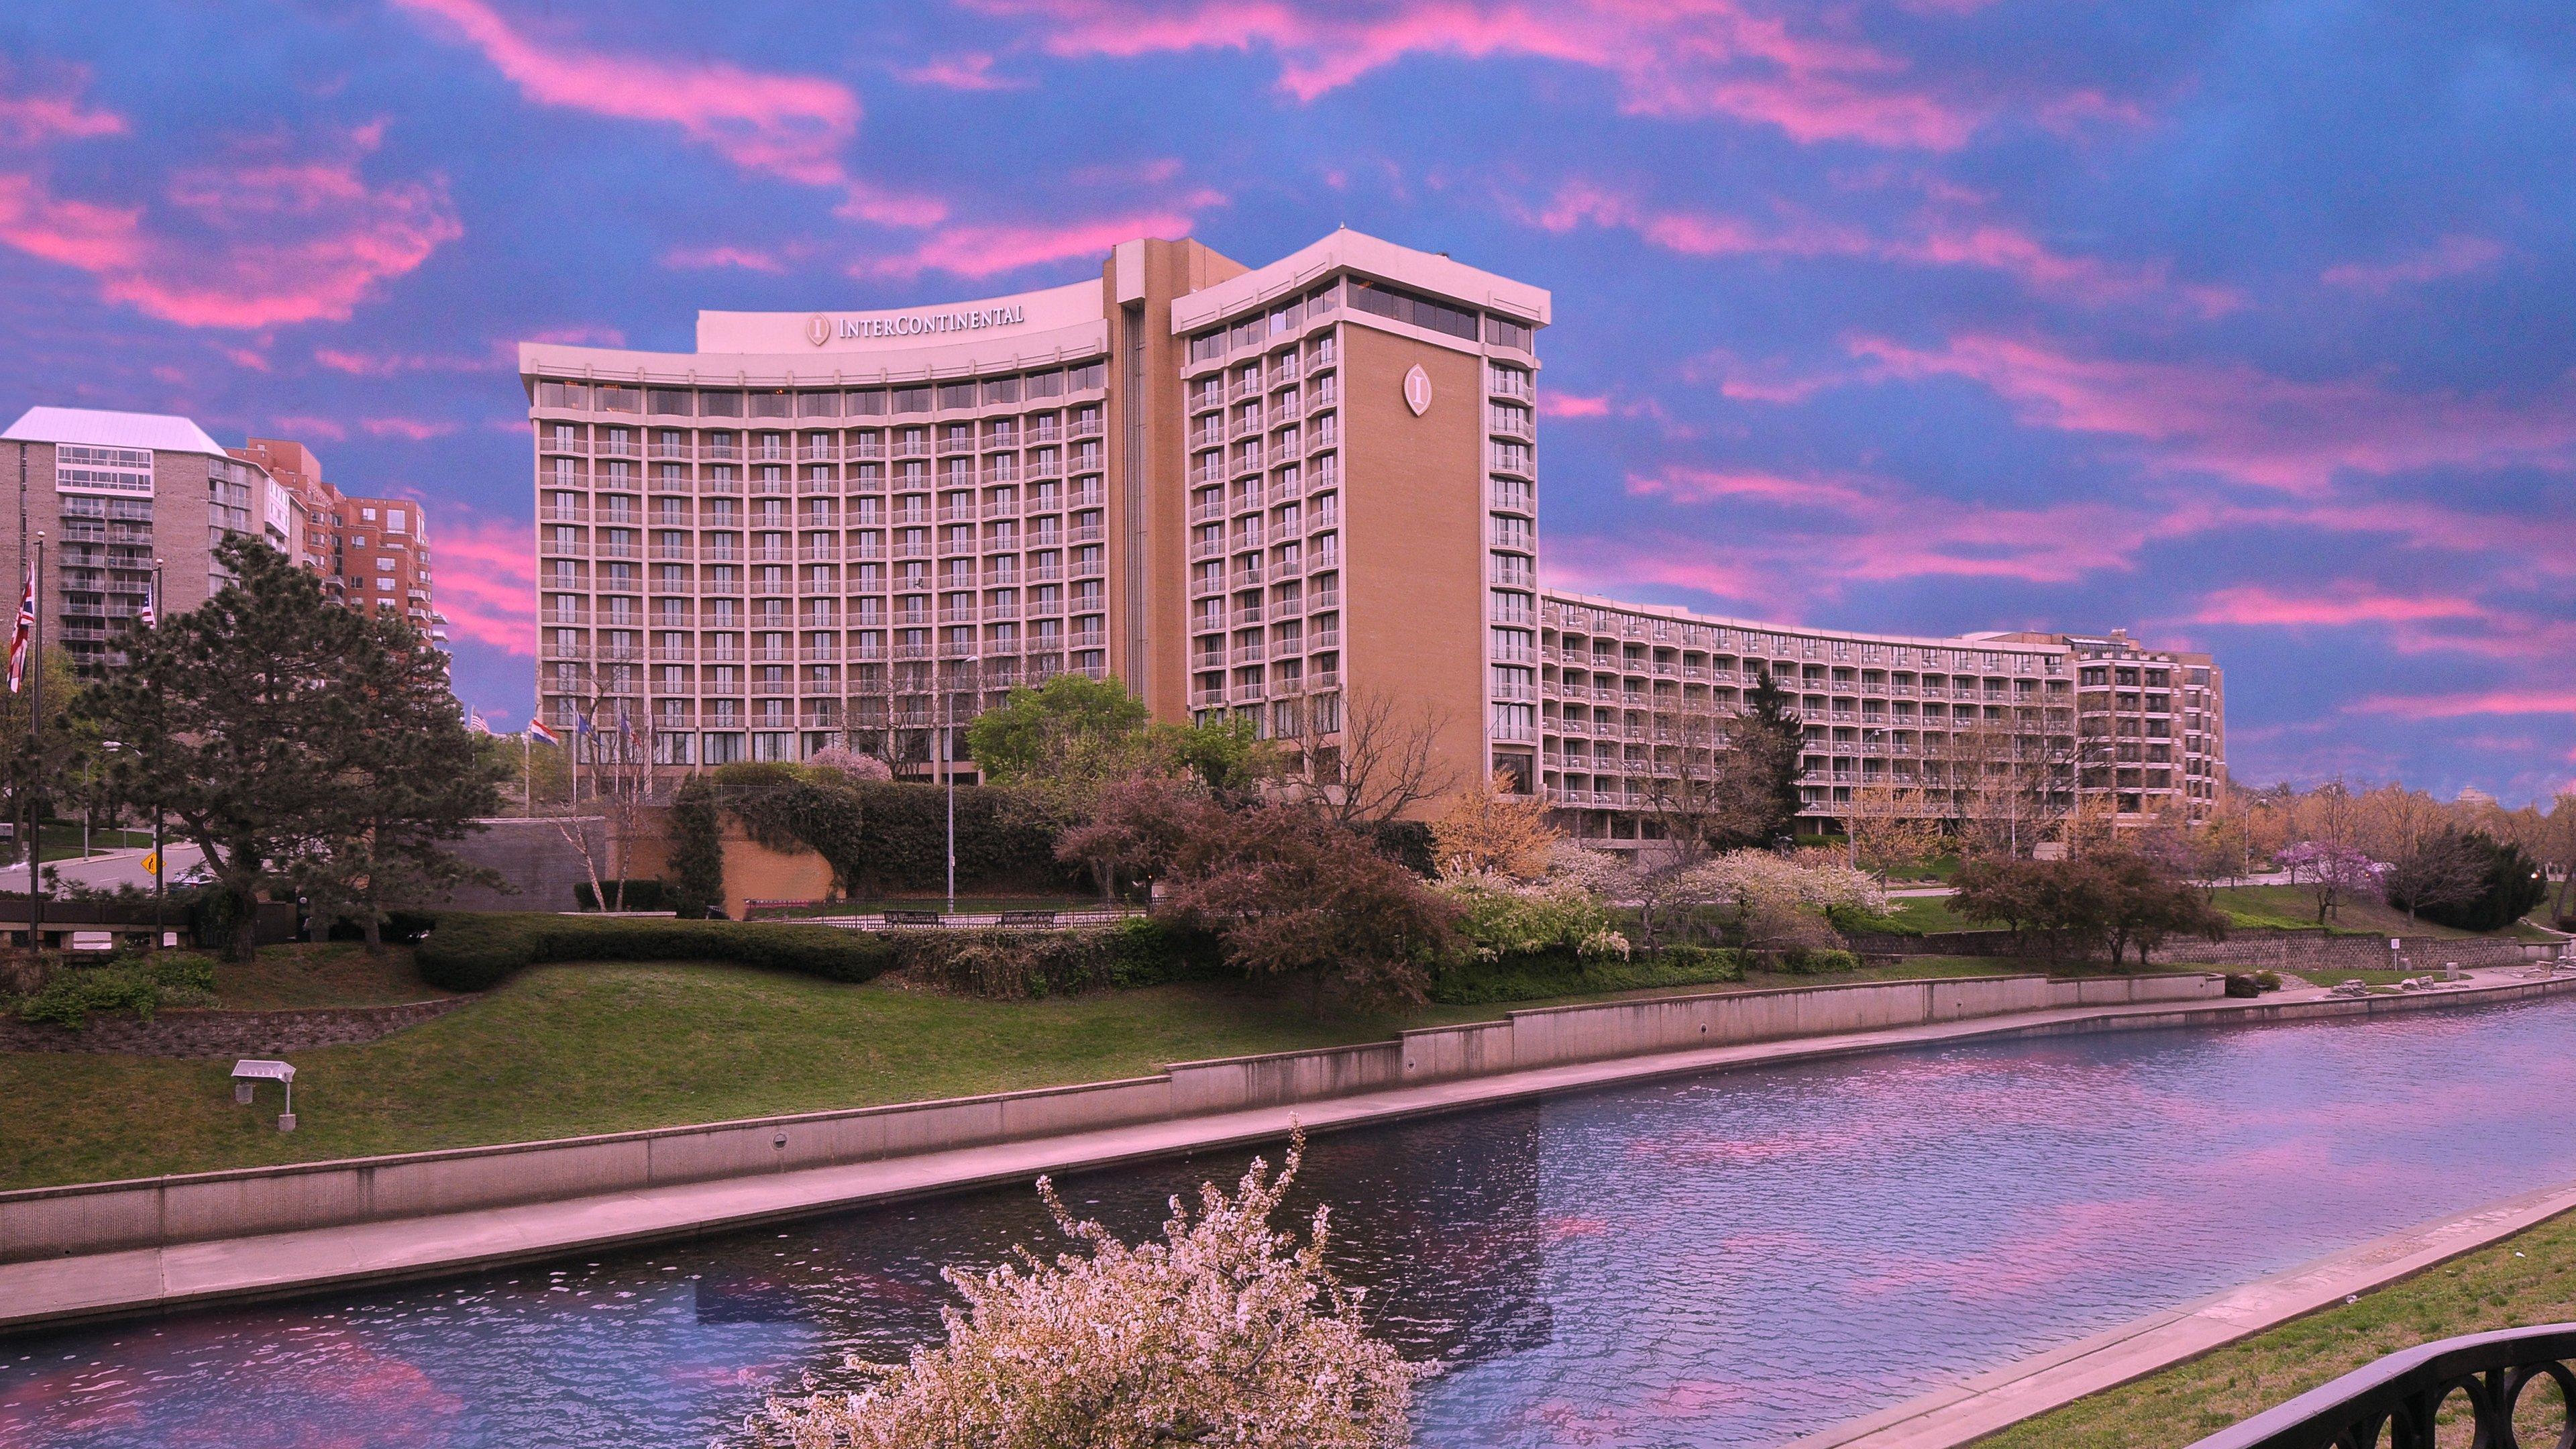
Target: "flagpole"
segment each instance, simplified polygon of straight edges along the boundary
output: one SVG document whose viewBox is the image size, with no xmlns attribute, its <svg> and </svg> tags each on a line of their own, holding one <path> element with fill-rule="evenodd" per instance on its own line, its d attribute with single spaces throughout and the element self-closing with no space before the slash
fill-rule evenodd
<svg viewBox="0 0 2576 1449">
<path fill-rule="evenodd" d="M 36 606 L 31 610 L 30 645 L 27 663 L 30 676 L 28 737 L 31 748 L 41 743 L 43 719 L 42 687 L 44 671 L 42 661 L 42 574 L 45 546 L 45 533 L 35 532 L 30 590 Z M 41 819 L 31 806 L 29 812 L 28 889 L 31 953 L 42 953 L 43 892 L 41 888 Z"/>
</svg>

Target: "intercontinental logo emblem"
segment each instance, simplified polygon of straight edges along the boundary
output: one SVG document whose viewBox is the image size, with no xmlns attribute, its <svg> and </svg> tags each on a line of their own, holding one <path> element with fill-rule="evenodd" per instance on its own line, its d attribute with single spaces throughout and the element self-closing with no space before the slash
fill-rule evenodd
<svg viewBox="0 0 2576 1449">
<path fill-rule="evenodd" d="M 1417 364 L 1408 371 L 1402 382 L 1403 397 L 1410 411 L 1417 417 L 1425 415 L 1432 400 L 1432 384 L 1425 370 Z"/>
<path fill-rule="evenodd" d="M 822 348 L 836 338 L 844 340 L 878 338 L 930 337 L 1021 325 L 1027 321 L 1025 305 L 999 305 L 990 307 L 886 316 L 836 319 L 824 313 L 810 314 L 803 324 L 803 334 L 811 345 Z"/>
</svg>

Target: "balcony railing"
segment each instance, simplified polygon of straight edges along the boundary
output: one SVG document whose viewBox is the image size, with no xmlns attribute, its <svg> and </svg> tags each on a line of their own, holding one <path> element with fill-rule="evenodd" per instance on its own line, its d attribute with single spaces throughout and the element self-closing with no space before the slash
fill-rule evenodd
<svg viewBox="0 0 2576 1449">
<path fill-rule="evenodd" d="M 2190 1449 L 2332 1449 L 2336 1446 L 2389 1444 L 2389 1449 L 2434 1449 L 2436 1417 L 2446 1401 L 2457 1395 L 2471 1422 L 2458 1440 L 2491 1449 L 2537 1448 L 2537 1442 L 2517 1437 L 2514 1409 L 2526 1390 L 2554 1381 L 2561 1396 L 2575 1401 L 2576 1323 L 2560 1323 L 2443 1339 L 2392 1354 L 2194 1444 Z M 2553 1430 L 2544 1440 L 2563 1442 Z"/>
</svg>

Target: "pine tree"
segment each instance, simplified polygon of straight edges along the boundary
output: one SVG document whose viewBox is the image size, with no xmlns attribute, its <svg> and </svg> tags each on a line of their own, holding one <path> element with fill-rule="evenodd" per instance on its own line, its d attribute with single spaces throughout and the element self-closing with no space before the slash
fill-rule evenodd
<svg viewBox="0 0 2576 1449">
<path fill-rule="evenodd" d="M 462 836 L 473 817 L 496 809 L 495 770 L 476 750 L 447 686 L 444 659 L 404 623 L 367 618 L 327 600 L 314 576 L 256 538 L 234 537 L 216 552 L 235 580 L 205 605 L 132 638 L 127 669 L 82 697 L 81 717 L 119 747 L 106 753 L 106 789 L 122 805 L 165 811 L 178 837 L 198 845 L 225 904 L 231 960 L 253 959 L 256 906 L 263 895 L 303 886 L 324 891 L 330 908 L 375 911 L 398 878 L 424 889 L 458 868 L 436 845 Z"/>
<path fill-rule="evenodd" d="M 1765 669 L 1746 698 L 1744 712 L 1729 724 L 1724 777 L 1739 801 L 1739 817 L 1745 821 L 1750 844 L 1765 845 L 1790 841 L 1803 803 L 1800 784 L 1803 772 L 1804 724 L 1793 708 L 1792 696 Z"/>
</svg>

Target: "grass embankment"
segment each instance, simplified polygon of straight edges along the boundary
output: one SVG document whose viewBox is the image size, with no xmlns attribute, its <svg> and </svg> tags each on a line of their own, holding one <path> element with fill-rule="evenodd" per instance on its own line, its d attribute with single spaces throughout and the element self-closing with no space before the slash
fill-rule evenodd
<svg viewBox="0 0 2576 1449">
<path fill-rule="evenodd" d="M 369 1044 L 294 1052 L 299 1131 L 276 1134 L 277 1094 L 266 1090 L 255 1109 L 231 1104 L 227 1062 L 78 1054 L 0 1054 L 0 1098 L 10 1102 L 11 1128 L 0 1136 L 0 1189 L 503 1142 L 974 1094 L 1148 1074 L 1169 1062 L 1383 1040 L 1406 1028 L 1496 1018 L 1513 1009 L 1605 998 L 1594 996 L 1309 1019 L 1297 991 L 1278 996 L 1231 985 L 1177 985 L 1038 1001 L 988 1001 L 725 966 L 601 964 L 533 968 L 449 1015 Z M 217 997 L 225 1005 L 327 1004 L 322 998 L 392 1000 L 430 997 L 399 953 L 372 967 L 356 948 L 307 948 L 320 964 L 305 967 L 302 952 L 264 952 L 261 966 L 220 970 Z M 1828 977 L 1754 975 L 1730 990 L 1994 973 L 1995 961 L 1933 957 Z"/>
<path fill-rule="evenodd" d="M 2347 901 L 2340 903 L 2332 920 L 2322 927 L 2317 923 L 2313 898 L 2305 888 L 2285 885 L 2250 885 L 2220 888 L 2213 893 L 2213 901 L 2237 929 L 2325 930 L 2333 933 L 2377 937 L 2397 936 L 2444 939 L 2473 938 L 2479 934 L 2422 921 L 2410 922 L 2404 912 L 2375 901 Z M 1889 902 L 1889 915 L 1926 932 L 1971 930 L 1984 928 L 1960 916 L 1946 897 L 1896 897 Z M 2559 937 L 2528 922 L 2518 922 L 2512 929 L 2494 934 L 2532 940 L 2553 940 Z"/>
<path fill-rule="evenodd" d="M 2565 1215 L 2428 1272 L 2125 1386 L 2102 1392 L 1978 1442 L 1985 1449 L 2177 1449 L 2395 1351 L 2444 1337 L 2576 1319 L 2576 1215 Z M 2555 1387 L 2543 1382 L 2524 1395 L 2521 1419 L 2560 1412 Z M 2526 1443 L 2549 1442 L 2545 1436 L 2525 1436 Z"/>
</svg>

